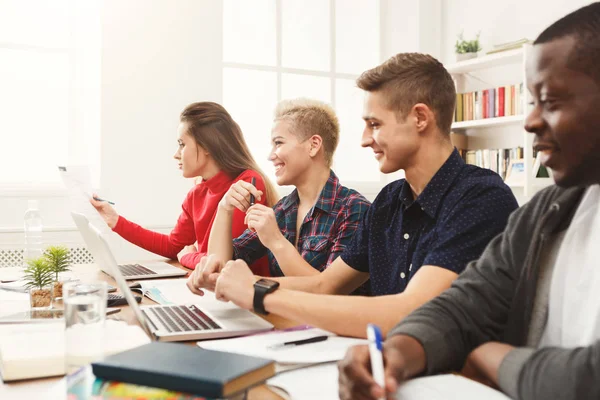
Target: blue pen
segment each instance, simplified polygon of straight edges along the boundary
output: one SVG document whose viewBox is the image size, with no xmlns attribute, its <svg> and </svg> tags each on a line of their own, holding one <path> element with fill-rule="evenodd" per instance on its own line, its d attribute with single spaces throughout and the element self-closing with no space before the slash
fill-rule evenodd
<svg viewBox="0 0 600 400">
<path fill-rule="evenodd" d="M 371 364 L 372 374 L 375 382 L 385 390 L 383 357 L 382 352 L 382 336 L 380 328 L 376 325 L 372 324 L 368 324 L 367 329 L 367 338 L 369 342 L 369 348 Z"/>
<path fill-rule="evenodd" d="M 93 197 L 93 199 L 97 201 L 106 202 L 110 204 L 111 205 L 115 205 L 115 203 L 111 201 L 102 199 L 102 198 L 97 197 Z"/>
</svg>

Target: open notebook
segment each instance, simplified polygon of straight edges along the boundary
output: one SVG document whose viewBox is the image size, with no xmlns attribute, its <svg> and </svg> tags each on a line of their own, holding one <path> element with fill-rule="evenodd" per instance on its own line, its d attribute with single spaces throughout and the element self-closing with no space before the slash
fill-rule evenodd
<svg viewBox="0 0 600 400">
<path fill-rule="evenodd" d="M 396 394 L 396 400 L 511 400 L 507 396 L 500 392 L 461 376 L 448 374 L 414 379 L 400 386 Z M 278 393 L 282 392 L 294 400 L 330 399 L 338 398 L 338 373 L 337 364 L 331 363 L 302 369 L 293 370 L 279 374 L 267 381 L 268 385 L 278 389 Z M 306 382 L 312 383 L 307 386 Z"/>
</svg>

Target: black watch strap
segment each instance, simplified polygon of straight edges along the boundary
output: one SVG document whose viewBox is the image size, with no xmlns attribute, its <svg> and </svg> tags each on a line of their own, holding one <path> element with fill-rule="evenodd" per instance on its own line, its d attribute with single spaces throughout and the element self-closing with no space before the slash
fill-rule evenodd
<svg viewBox="0 0 600 400">
<path fill-rule="evenodd" d="M 278 288 L 279 284 L 268 287 L 256 284 L 254 286 L 253 308 L 255 312 L 264 315 L 270 314 L 265 310 L 264 303 L 264 299 L 266 295 L 274 291 Z"/>
<path fill-rule="evenodd" d="M 260 314 L 265 315 L 269 314 L 264 307 L 264 298 L 268 292 L 268 288 L 260 286 L 255 286 L 254 288 L 253 307 L 254 311 Z"/>
</svg>

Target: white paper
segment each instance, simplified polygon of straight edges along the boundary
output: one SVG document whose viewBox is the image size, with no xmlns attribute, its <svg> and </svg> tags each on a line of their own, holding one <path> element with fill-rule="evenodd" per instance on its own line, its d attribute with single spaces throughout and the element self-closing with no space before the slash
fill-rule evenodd
<svg viewBox="0 0 600 400">
<path fill-rule="evenodd" d="M 90 223 L 104 233 L 112 232 L 100 215 L 89 202 L 92 197 L 93 191 L 91 180 L 91 174 L 89 166 L 85 165 L 76 165 L 74 166 L 59 166 L 59 172 L 63 183 L 67 191 L 69 197 L 71 210 L 85 215 L 88 219 Z"/>
<path fill-rule="evenodd" d="M 511 400 L 507 396 L 500 392 L 461 376 L 448 374 L 414 379 L 402 384 L 396 394 L 396 400 L 487 400 Z M 266 384 L 279 388 L 287 393 L 292 400 L 327 399 L 338 399 L 338 369 L 336 363 L 325 364 L 291 371 L 280 374 L 268 380 Z"/>
<path fill-rule="evenodd" d="M 332 399 L 338 399 L 338 372 L 337 363 L 329 363 L 290 371 L 279 374 L 267 381 L 267 385 L 278 388 L 288 394 L 290 399 L 297 400 L 308 400 L 321 399 L 325 400 Z"/>
<path fill-rule="evenodd" d="M 436 376 L 420 378 L 411 380 L 400 386 L 396 394 L 396 400 L 415 400 L 419 399 L 438 400 L 511 400 L 506 395 L 489 387 L 472 380 L 456 375 L 445 374 Z"/>
<path fill-rule="evenodd" d="M 232 303 L 228 303 L 222 302 L 216 299 L 214 293 L 209 291 L 204 291 L 204 296 L 198 296 L 191 292 L 186 286 L 187 278 L 181 279 L 159 279 L 147 280 L 140 282 L 145 295 L 160 304 L 174 304 L 179 305 L 194 304 L 207 310 L 212 311 L 238 309 L 239 307 Z"/>
<path fill-rule="evenodd" d="M 355 345 L 368 343 L 363 339 L 349 338 L 337 336 L 330 332 L 319 329 L 314 328 L 299 331 L 277 332 L 262 334 L 230 339 L 204 341 L 198 342 L 198 346 L 207 349 L 229 352 L 272 359 L 281 364 L 313 364 L 341 360 L 345 355 L 348 348 Z M 328 340 L 298 346 L 275 349 L 268 349 L 269 346 L 286 342 L 305 339 L 323 335 L 329 336 Z"/>
</svg>

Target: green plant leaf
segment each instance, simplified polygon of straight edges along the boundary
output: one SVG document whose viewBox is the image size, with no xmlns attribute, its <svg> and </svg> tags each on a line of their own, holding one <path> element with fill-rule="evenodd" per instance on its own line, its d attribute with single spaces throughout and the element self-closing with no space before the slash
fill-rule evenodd
<svg viewBox="0 0 600 400">
<path fill-rule="evenodd" d="M 36 288 L 41 289 L 45 286 L 52 284 L 54 281 L 53 277 L 54 273 L 44 256 L 41 257 L 27 260 L 27 266 L 24 271 L 25 288 Z"/>
<path fill-rule="evenodd" d="M 58 280 L 58 274 L 62 272 L 70 271 L 69 267 L 70 265 L 70 258 L 69 249 L 63 246 L 48 246 L 43 255 L 44 259 L 46 260 L 50 268 L 55 275 L 55 279 Z"/>
</svg>

